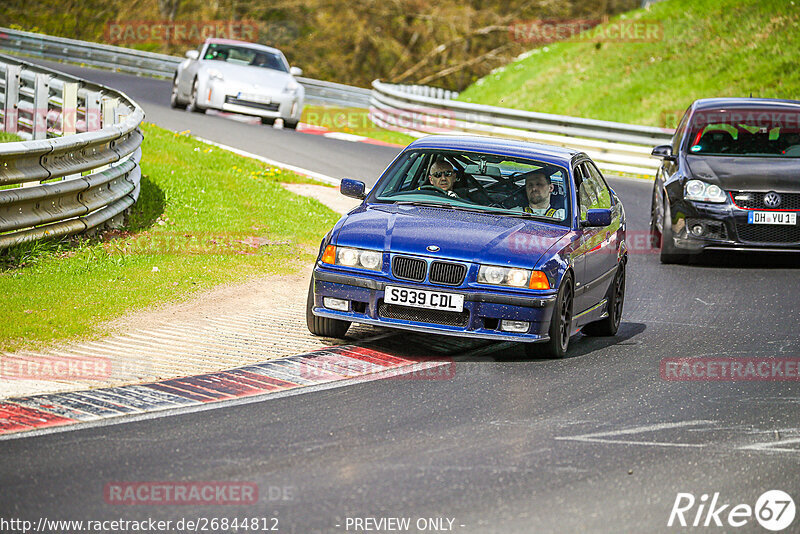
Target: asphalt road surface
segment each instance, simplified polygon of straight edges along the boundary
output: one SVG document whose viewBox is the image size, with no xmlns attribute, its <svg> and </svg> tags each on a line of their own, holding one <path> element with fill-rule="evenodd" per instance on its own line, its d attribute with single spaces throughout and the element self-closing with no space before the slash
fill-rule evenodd
<svg viewBox="0 0 800 534">
<path fill-rule="evenodd" d="M 708 517 L 711 532 L 766 532 L 751 515 L 738 529 L 728 524 L 731 508 L 742 503 L 753 507 L 766 490 L 785 490 L 800 506 L 800 388 L 797 381 L 673 381 L 662 379 L 662 359 L 679 357 L 783 358 L 800 356 L 798 258 L 771 255 L 717 255 L 689 266 L 662 266 L 656 255 L 638 248 L 630 255 L 626 304 L 619 335 L 612 339 L 573 337 L 568 357 L 560 361 L 530 361 L 518 347 L 502 344 L 491 354 L 456 360 L 455 372 L 436 380 L 379 380 L 186 414 L 0 442 L 0 516 L 30 519 L 117 519 L 278 518 L 278 532 L 398 532 L 364 519 L 409 518 L 411 532 L 429 524 L 418 520 L 441 517 L 452 532 L 671 532 L 681 528 L 667 526 L 678 493 L 691 493 L 698 502 L 683 515 L 691 525 L 703 500 L 702 525 L 715 492 L 722 528 Z M 82 69 L 79 74 L 122 89 L 144 106 L 148 121 L 176 130 L 190 129 L 197 135 L 333 176 L 376 177 L 397 151 L 171 110 L 168 106 L 169 83 Z M 245 506 L 129 506 L 108 504 L 103 496 L 106 485 L 128 481 L 246 481 L 259 485 L 259 503 Z M 612 178 L 611 183 L 625 203 L 631 235 L 647 230 L 650 182 Z M 785 531 L 800 532 L 800 516 Z"/>
</svg>

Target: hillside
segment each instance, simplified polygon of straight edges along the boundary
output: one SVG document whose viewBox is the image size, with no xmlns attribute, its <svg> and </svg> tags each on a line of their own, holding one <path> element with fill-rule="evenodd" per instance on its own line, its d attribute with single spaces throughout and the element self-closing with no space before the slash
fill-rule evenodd
<svg viewBox="0 0 800 534">
<path fill-rule="evenodd" d="M 693 99 L 716 96 L 753 96 L 800 99 L 800 0 L 666 0 L 649 8 L 631 11 L 610 21 L 656 21 L 664 34 L 651 42 L 559 42 L 528 51 L 511 63 L 492 72 L 461 93 L 459 100 L 535 111 L 648 125 L 674 127 L 682 112 Z"/>
</svg>

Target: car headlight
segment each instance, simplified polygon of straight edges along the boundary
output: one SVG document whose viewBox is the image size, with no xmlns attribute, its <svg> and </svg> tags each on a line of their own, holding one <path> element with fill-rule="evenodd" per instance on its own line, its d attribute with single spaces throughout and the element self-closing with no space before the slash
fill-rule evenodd
<svg viewBox="0 0 800 534">
<path fill-rule="evenodd" d="M 478 274 L 478 283 L 507 286 L 512 287 L 527 287 L 533 289 L 550 289 L 549 282 L 544 273 L 525 269 L 483 265 L 481 265 Z"/>
<path fill-rule="evenodd" d="M 224 81 L 224 77 L 221 71 L 217 69 L 213 68 L 211 68 L 207 70 L 207 74 L 208 76 L 211 80 L 215 80 Z"/>
<path fill-rule="evenodd" d="M 328 245 L 324 253 L 321 262 L 329 264 L 377 271 L 381 271 L 383 266 L 383 253 L 380 251 L 367 250 L 348 247 L 337 247 L 332 245 Z"/>
<path fill-rule="evenodd" d="M 287 93 L 292 93 L 296 91 L 298 89 L 299 85 L 295 80 L 291 80 L 286 86 L 283 91 Z"/>
<path fill-rule="evenodd" d="M 727 198 L 724 191 L 716 185 L 693 179 L 688 181 L 685 185 L 684 192 L 684 199 L 689 200 L 708 202 L 721 203 L 726 202 Z"/>
</svg>

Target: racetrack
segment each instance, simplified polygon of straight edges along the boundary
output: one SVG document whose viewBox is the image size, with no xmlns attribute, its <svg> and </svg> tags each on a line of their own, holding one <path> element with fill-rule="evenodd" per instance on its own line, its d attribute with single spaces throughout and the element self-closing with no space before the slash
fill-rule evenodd
<svg viewBox="0 0 800 534">
<path fill-rule="evenodd" d="M 346 517 L 452 517 L 455 532 L 665 532 L 676 493 L 719 494 L 720 503 L 754 505 L 763 491 L 786 490 L 800 505 L 800 386 L 797 381 L 689 382 L 663 380 L 660 371 L 661 359 L 676 357 L 800 357 L 798 259 L 790 256 L 716 255 L 690 266 L 662 266 L 657 255 L 635 247 L 629 259 L 626 303 L 619 335 L 613 339 L 573 337 L 568 357 L 560 361 L 526 361 L 520 348 L 499 344 L 495 353 L 456 360 L 455 372 L 438 380 L 386 380 L 353 383 L 335 389 L 303 390 L 294 395 L 166 417 L 0 442 L 0 477 L 4 490 L 0 516 L 61 519 L 224 517 L 280 517 L 280 532 L 345 532 Z M 59 65 L 62 70 L 121 89 L 144 107 L 149 121 L 334 177 L 356 177 L 372 184 L 398 149 L 349 142 L 169 109 L 169 82 Z M 105 504 L 102 488 L 113 481 L 252 481 L 262 489 L 258 506 L 123 506 Z M 651 183 L 641 180 L 610 178 L 624 203 L 632 236 L 647 231 Z M 290 488 L 291 498 L 270 499 L 269 487 Z M 753 518 L 741 531 L 762 531 Z"/>
</svg>

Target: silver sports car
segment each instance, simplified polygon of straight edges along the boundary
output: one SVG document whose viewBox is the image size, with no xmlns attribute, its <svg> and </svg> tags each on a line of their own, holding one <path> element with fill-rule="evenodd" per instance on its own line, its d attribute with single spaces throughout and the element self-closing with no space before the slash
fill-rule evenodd
<svg viewBox="0 0 800 534">
<path fill-rule="evenodd" d="M 295 128 L 299 122 L 303 107 L 304 89 L 294 77 L 303 74 L 300 68 L 290 66 L 280 50 L 258 44 L 226 39 L 209 39 L 197 50 L 186 51 L 186 59 L 179 65 L 173 80 L 171 107 L 186 107 L 192 111 L 203 113 L 208 109 L 212 109 L 261 117 L 262 123 L 271 124 L 280 117 L 286 127 Z"/>
</svg>

